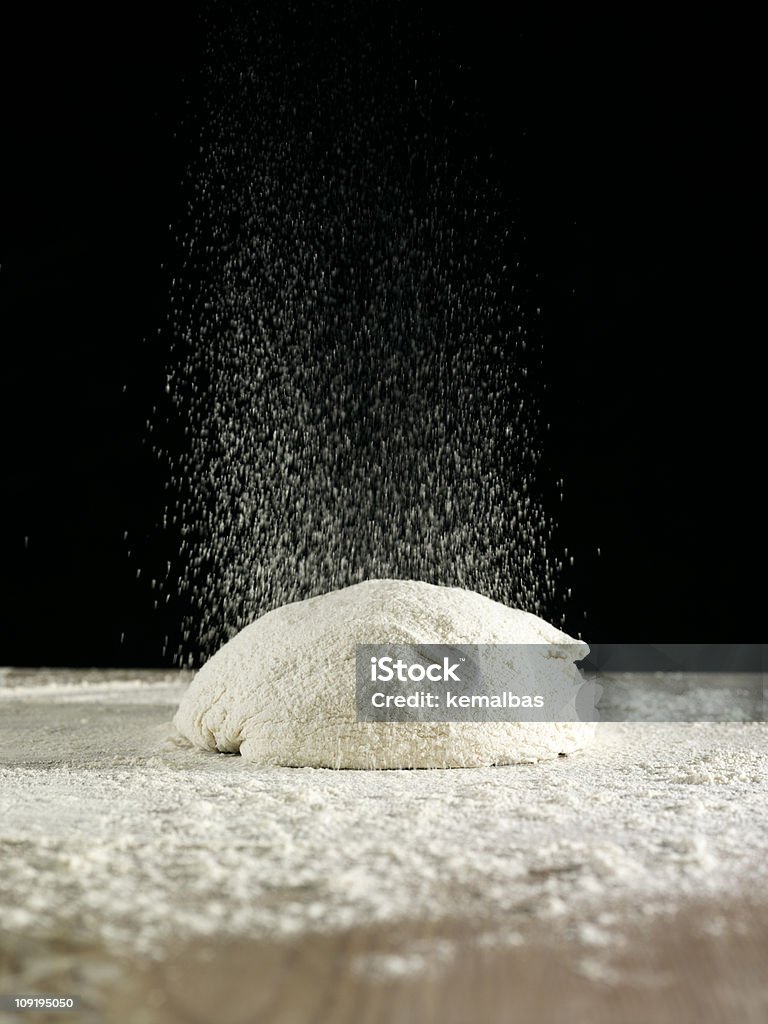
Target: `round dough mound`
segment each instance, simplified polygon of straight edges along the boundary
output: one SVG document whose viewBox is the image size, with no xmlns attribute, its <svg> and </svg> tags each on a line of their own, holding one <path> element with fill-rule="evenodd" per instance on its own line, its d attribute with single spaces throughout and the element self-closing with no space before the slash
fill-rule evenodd
<svg viewBox="0 0 768 1024">
<path fill-rule="evenodd" d="M 587 744 L 595 729 L 591 723 L 465 722 L 456 723 L 434 722 L 360 723 L 356 721 L 355 684 L 356 645 L 377 643 L 432 644 L 563 644 L 562 664 L 574 672 L 572 660 L 585 656 L 589 649 L 534 615 L 507 607 L 471 591 L 406 580 L 374 580 L 272 610 L 241 631 L 200 669 L 182 700 L 173 722 L 182 735 L 200 748 L 240 754 L 259 765 L 367 769 L 472 767 L 536 761 L 575 751 Z"/>
</svg>

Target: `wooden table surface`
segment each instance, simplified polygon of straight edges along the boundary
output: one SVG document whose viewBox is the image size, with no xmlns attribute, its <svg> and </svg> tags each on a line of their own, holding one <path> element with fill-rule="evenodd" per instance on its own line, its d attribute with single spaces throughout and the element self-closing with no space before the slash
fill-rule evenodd
<svg viewBox="0 0 768 1024">
<path fill-rule="evenodd" d="M 88 1007 L 77 1013 L 40 1015 L 0 1015 L 0 1020 L 91 1022 L 110 1024 L 425 1024 L 561 1024 L 766 1024 L 768 1020 L 768 902 L 733 906 L 699 904 L 670 917 L 634 927 L 619 948 L 591 952 L 576 941 L 569 942 L 540 930 L 532 932 L 522 944 L 502 949 L 475 941 L 481 926 L 458 921 L 419 926 L 355 930 L 342 935 L 305 937 L 289 943 L 215 943 L 180 949 L 164 962 L 114 961 L 97 950 L 73 950 L 59 944 L 49 950 L 50 971 L 38 971 L 38 991 L 80 993 Z M 413 974 L 378 977 L 358 966 L 421 944 L 426 948 L 449 943 L 454 955 Z M 43 964 L 45 951 L 1 946 L 0 971 L 5 991 L 14 975 L 21 976 L 31 957 Z"/>
</svg>

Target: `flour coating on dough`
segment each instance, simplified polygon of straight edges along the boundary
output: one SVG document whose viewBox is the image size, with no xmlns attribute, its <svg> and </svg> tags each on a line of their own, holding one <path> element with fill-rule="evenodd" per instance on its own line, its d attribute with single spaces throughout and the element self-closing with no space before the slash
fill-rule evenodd
<svg viewBox="0 0 768 1024">
<path fill-rule="evenodd" d="M 365 769 L 473 767 L 536 761 L 574 752 L 589 743 L 595 726 L 580 722 L 458 722 L 359 723 L 355 715 L 355 657 L 358 644 L 548 644 L 563 654 L 553 660 L 552 671 L 577 675 L 572 661 L 585 656 L 589 648 L 534 615 L 508 607 L 470 591 L 407 580 L 373 580 L 279 608 L 264 615 L 235 636 L 200 669 L 181 702 L 173 722 L 181 734 L 199 748 L 235 753 L 260 765 Z"/>
</svg>

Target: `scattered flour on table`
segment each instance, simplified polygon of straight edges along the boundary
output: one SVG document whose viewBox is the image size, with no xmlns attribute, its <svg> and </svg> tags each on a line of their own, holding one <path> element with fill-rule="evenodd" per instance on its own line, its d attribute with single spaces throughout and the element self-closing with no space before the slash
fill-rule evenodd
<svg viewBox="0 0 768 1024">
<path fill-rule="evenodd" d="M 488 943 L 514 945 L 532 924 L 580 941 L 591 953 L 585 968 L 597 973 L 625 928 L 640 916 L 666 913 L 690 897 L 726 898 L 768 886 L 768 783 L 765 724 L 603 724 L 590 751 L 538 765 L 457 770 L 366 772 L 254 767 L 242 758 L 177 748 L 163 739 L 170 709 L 182 695 L 188 676 L 173 685 L 164 677 L 136 674 L 132 693 L 123 677 L 114 683 L 121 702 L 77 704 L 70 695 L 97 686 L 101 702 L 112 681 L 104 672 L 62 686 L 48 673 L 43 698 L 30 673 L 21 678 L 5 675 L 0 706 L 0 914 L 6 936 L 61 937 L 154 957 L 187 940 L 215 936 L 276 939 L 371 924 L 467 917 L 482 923 Z M 403 949 L 401 960 L 381 960 L 367 966 L 381 975 L 422 969 L 425 951 Z"/>
<path fill-rule="evenodd" d="M 537 694 L 574 694 L 583 681 L 573 662 L 587 656 L 589 648 L 533 614 L 508 607 L 472 591 L 411 580 L 371 580 L 275 609 L 246 627 L 204 664 L 183 698 L 174 721 L 181 734 L 199 748 L 237 753 L 259 765 L 367 769 L 472 767 L 537 761 L 573 752 L 587 746 L 595 732 L 590 722 L 459 722 L 413 721 L 393 723 L 358 723 L 356 701 L 356 650 L 362 644 L 493 645 L 486 672 Z"/>
</svg>

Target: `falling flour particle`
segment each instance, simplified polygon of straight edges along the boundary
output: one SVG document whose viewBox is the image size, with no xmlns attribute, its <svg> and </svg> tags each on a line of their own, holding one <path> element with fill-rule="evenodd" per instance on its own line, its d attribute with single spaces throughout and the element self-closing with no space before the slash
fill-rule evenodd
<svg viewBox="0 0 768 1024">
<path fill-rule="evenodd" d="M 355 699 L 355 662 L 357 645 L 382 643 L 554 645 L 560 656 L 547 659 L 541 673 L 576 686 L 580 678 L 572 662 L 588 653 L 588 648 L 532 614 L 507 607 L 471 591 L 406 580 L 373 580 L 273 610 L 240 632 L 202 667 L 182 700 L 174 721 L 181 734 L 200 748 L 239 753 L 260 765 L 370 769 L 472 767 L 536 761 L 575 751 L 588 743 L 595 726 L 581 722 L 436 722 L 358 723 Z"/>
</svg>

